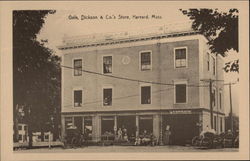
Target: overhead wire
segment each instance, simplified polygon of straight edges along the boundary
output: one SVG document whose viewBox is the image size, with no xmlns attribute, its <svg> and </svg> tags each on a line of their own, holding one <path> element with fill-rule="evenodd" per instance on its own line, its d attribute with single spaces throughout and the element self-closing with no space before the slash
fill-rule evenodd
<svg viewBox="0 0 250 161">
<path fill-rule="evenodd" d="M 121 97 L 117 97 L 111 99 L 113 100 L 116 100 L 123 99 L 127 98 L 141 96 L 139 94 L 135 94 L 133 95 L 129 95 Z M 168 91 L 169 90 L 174 89 L 174 87 L 169 87 L 171 88 L 167 88 L 162 90 L 157 90 L 150 93 L 154 94 L 159 93 L 164 91 Z M 97 101 L 86 102 L 82 104 L 85 105 L 97 103 L 101 103 L 104 101 L 102 100 L 95 100 Z M 74 106 L 72 104 L 70 105 L 66 105 L 63 107 L 69 107 Z"/>
<path fill-rule="evenodd" d="M 99 75 L 105 77 L 107 77 L 123 80 L 137 82 L 146 83 L 160 85 L 176 86 L 174 85 L 176 84 L 164 83 L 152 81 L 149 81 L 136 79 L 124 77 L 117 76 L 113 75 L 109 75 L 101 73 L 88 70 L 80 69 L 82 70 L 78 69 L 75 69 L 75 68 L 63 65 L 61 65 L 61 67 L 73 70 L 79 70 L 83 72 L 92 74 Z M 187 84 L 188 87 L 207 87 L 209 86 L 197 85 L 191 84 Z"/>
</svg>

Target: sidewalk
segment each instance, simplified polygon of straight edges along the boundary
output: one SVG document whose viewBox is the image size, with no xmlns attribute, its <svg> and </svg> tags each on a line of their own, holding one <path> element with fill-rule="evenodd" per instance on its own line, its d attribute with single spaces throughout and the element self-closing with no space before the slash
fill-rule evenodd
<svg viewBox="0 0 250 161">
<path fill-rule="evenodd" d="M 34 148 L 39 147 L 49 147 L 49 142 L 32 142 L 32 147 L 36 147 Z M 24 142 L 26 143 L 14 143 L 14 148 L 23 148 L 28 147 L 28 142 Z M 63 144 L 62 142 L 58 141 L 52 141 L 54 142 L 50 142 L 51 147 L 60 146 L 64 145 Z"/>
<path fill-rule="evenodd" d="M 29 149 L 22 149 L 14 152 L 19 153 L 37 153 L 35 152 L 44 153 L 80 153 L 84 152 L 89 153 L 96 153 L 109 152 L 107 153 L 114 152 L 119 152 L 124 153 L 128 152 L 132 153 L 149 152 L 157 153 L 158 152 L 236 152 L 240 149 L 234 148 L 228 148 L 208 149 L 200 149 L 190 146 L 176 146 L 170 145 L 172 146 L 91 146 L 76 148 L 70 148 L 64 149 L 60 147 L 54 147 L 50 149 L 49 148 Z"/>
</svg>

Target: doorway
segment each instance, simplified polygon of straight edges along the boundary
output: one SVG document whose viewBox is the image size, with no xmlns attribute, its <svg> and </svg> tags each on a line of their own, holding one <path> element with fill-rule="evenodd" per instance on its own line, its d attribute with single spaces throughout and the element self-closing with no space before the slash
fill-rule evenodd
<svg viewBox="0 0 250 161">
<path fill-rule="evenodd" d="M 83 130 L 82 123 L 82 119 L 83 121 L 82 117 L 74 117 L 74 124 L 77 128 L 77 129 L 81 134 Z"/>
<path fill-rule="evenodd" d="M 145 116 L 140 116 L 139 119 L 139 134 L 141 135 L 144 131 L 145 130 L 146 130 L 148 134 L 153 133 L 153 116 L 151 115 L 147 116 L 149 115 Z"/>
<path fill-rule="evenodd" d="M 120 129 L 124 128 L 127 129 L 127 133 L 128 137 L 135 136 L 136 134 L 136 117 L 134 116 L 118 116 L 117 119 L 117 129 L 122 128 Z"/>
</svg>

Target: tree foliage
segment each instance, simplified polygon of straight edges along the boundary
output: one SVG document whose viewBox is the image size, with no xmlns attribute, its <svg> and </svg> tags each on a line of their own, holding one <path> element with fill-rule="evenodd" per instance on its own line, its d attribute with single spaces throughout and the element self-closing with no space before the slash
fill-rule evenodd
<svg viewBox="0 0 250 161">
<path fill-rule="evenodd" d="M 238 52 L 239 50 L 238 39 L 238 10 L 236 9 L 231 9 L 227 12 L 219 12 L 218 9 L 195 9 L 183 10 L 181 9 L 182 13 L 190 18 L 190 20 L 193 20 L 192 27 L 195 30 L 201 32 L 204 36 L 208 38 L 208 44 L 210 45 L 210 49 L 212 53 L 219 54 L 223 56 L 224 57 L 228 51 L 232 49 Z M 234 71 L 238 72 L 239 70 L 238 60 L 236 61 L 230 62 L 226 64 L 224 69 L 226 72 L 230 71 Z"/>
<path fill-rule="evenodd" d="M 29 128 L 33 127 L 31 129 L 35 131 L 45 127 L 46 122 L 50 121 L 50 116 L 58 114 L 60 106 L 60 58 L 52 53 L 54 52 L 46 47 L 41 43 L 36 40 L 37 36 L 43 25 L 48 14 L 52 14 L 56 11 L 47 10 L 31 11 L 23 10 L 25 11 L 13 11 L 13 94 L 14 108 L 17 105 L 24 107 L 24 112 L 27 117 L 28 113 L 28 110 L 31 109 L 31 116 L 32 123 Z"/>
</svg>

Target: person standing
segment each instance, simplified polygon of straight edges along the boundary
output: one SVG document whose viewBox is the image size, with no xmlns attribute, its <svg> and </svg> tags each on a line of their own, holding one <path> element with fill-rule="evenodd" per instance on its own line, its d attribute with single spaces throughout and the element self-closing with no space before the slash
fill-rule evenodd
<svg viewBox="0 0 250 161">
<path fill-rule="evenodd" d="M 120 127 L 117 133 L 118 133 L 118 141 L 122 140 L 122 129 Z"/>
<path fill-rule="evenodd" d="M 170 125 L 168 125 L 166 126 L 165 137 L 165 145 L 170 145 L 170 137 L 171 133 L 170 129 Z"/>
</svg>

